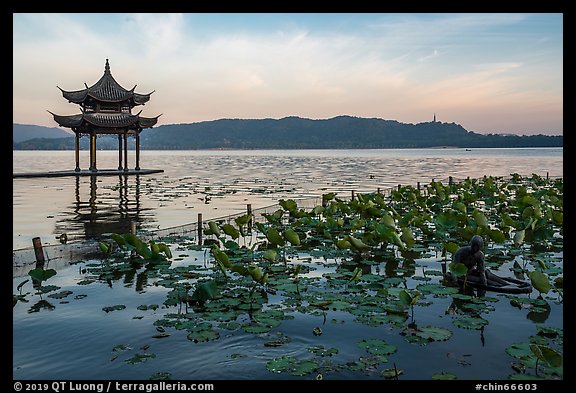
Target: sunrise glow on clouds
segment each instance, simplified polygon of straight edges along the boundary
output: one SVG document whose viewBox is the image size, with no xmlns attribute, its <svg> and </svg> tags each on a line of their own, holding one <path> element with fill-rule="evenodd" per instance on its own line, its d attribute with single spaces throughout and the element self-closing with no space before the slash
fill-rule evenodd
<svg viewBox="0 0 576 393">
<path fill-rule="evenodd" d="M 187 123 L 224 118 L 279 118 L 291 116 L 319 119 L 343 115 L 383 118 L 408 123 L 430 121 L 435 112 L 439 121 L 459 123 L 468 130 L 482 133 L 563 134 L 563 14 L 283 14 L 13 14 L 13 119 L 14 123 L 58 126 L 46 110 L 65 115 L 80 112 L 76 105 L 66 103 L 56 85 L 66 90 L 78 90 L 97 81 L 103 75 L 105 60 L 109 58 L 112 74 L 122 86 L 140 93 L 155 91 L 141 115 L 151 117 L 162 113 L 158 124 Z"/>
</svg>

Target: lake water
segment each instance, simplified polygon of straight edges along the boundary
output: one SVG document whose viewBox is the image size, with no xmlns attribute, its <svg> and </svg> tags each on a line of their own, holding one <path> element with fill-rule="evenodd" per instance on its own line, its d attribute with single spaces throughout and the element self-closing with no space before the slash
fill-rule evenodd
<svg viewBox="0 0 576 393">
<path fill-rule="evenodd" d="M 343 272 L 347 261 L 317 252 L 289 255 L 289 265 L 304 264 L 309 270 L 302 279 L 308 289 L 296 305 L 294 297 L 271 293 L 264 308 L 267 313 L 281 312 L 286 317 L 279 326 L 258 334 L 245 332 L 241 327 L 251 322 L 252 312 L 244 309 L 228 321 L 220 315 L 213 323 L 219 339 L 195 343 L 187 332 L 168 324 L 184 318 L 213 318 L 177 303 L 166 304 L 181 267 L 201 278 L 213 273 L 209 255 L 185 242 L 171 245 L 174 260 L 169 268 L 118 263 L 111 269 L 101 258 L 89 258 L 69 264 L 50 259 L 45 267 L 58 270 L 44 285 L 54 286 L 42 294 L 35 290 L 27 273 L 34 265 L 13 269 L 13 294 L 25 295 L 13 309 L 13 379 L 88 380 L 143 380 L 164 375 L 176 380 L 327 379 L 383 379 L 381 371 L 397 366 L 404 372 L 403 380 L 430 380 L 433 374 L 454 374 L 460 379 L 493 381 L 510 377 L 519 361 L 504 350 L 535 337 L 539 328 L 563 329 L 563 305 L 556 294 L 548 294 L 545 308 L 515 307 L 507 296 L 491 293 L 478 304 L 444 295 L 425 294 L 414 308 L 414 318 L 419 327 L 432 326 L 433 333 L 451 331 L 450 338 L 427 343 L 409 343 L 401 333 L 408 321 L 375 325 L 359 321 L 364 315 L 351 313 L 349 308 L 330 309 L 323 313 L 309 307 L 330 288 L 328 275 Z M 66 232 L 70 240 L 97 239 L 104 233 L 128 231 L 134 220 L 139 230 L 159 229 L 192 223 L 201 212 L 205 220 L 245 212 L 247 203 L 255 209 L 276 203 L 279 197 L 318 201 L 322 193 L 335 192 L 340 196 L 389 189 L 399 184 L 426 185 L 432 180 L 462 179 L 517 174 L 563 177 L 563 149 L 524 149 L 313 150 L 297 151 L 142 151 L 140 167 L 165 170 L 156 175 L 13 179 L 13 250 L 30 247 L 33 237 L 40 236 L 44 244 L 58 244 L 57 236 Z M 440 254 L 431 252 L 412 260 L 403 256 L 364 267 L 364 277 L 376 280 L 405 280 L 406 289 L 440 282 Z M 74 152 L 14 151 L 13 172 L 68 170 L 74 168 Z M 284 358 L 315 362 L 315 371 L 301 376 L 269 371 L 270 365 Z M 454 326 L 459 307 L 475 309 L 488 323 L 485 329 L 466 329 Z M 385 358 L 373 356 L 358 345 L 364 340 L 382 340 L 398 349 Z M 554 274 L 562 274 L 563 251 L 538 253 Z M 117 152 L 98 151 L 98 168 L 116 168 Z M 515 261 L 530 267 L 536 255 L 516 256 Z M 535 300 L 539 293 L 535 291 L 513 298 L 519 301 Z M 510 277 L 511 260 L 497 271 Z M 352 290 L 346 297 L 368 308 Z M 339 351 L 333 355 L 325 352 L 334 348 Z M 312 334 L 319 327 L 323 334 Z"/>
<path fill-rule="evenodd" d="M 137 221 L 137 228 L 149 230 L 177 226 L 197 221 L 200 212 L 205 220 L 243 212 L 250 203 L 253 209 L 274 204 L 281 198 L 314 198 L 328 192 L 335 192 L 341 197 L 356 192 L 372 192 L 393 187 L 399 184 L 428 184 L 433 179 L 447 182 L 449 176 L 459 179 L 487 176 L 507 176 L 513 173 L 556 177 L 563 176 L 563 148 L 524 148 L 519 149 L 420 149 L 368 150 L 273 150 L 239 151 L 141 151 L 140 163 L 141 168 L 164 169 L 163 173 L 131 177 L 121 176 L 41 178 L 19 178 L 13 180 L 13 249 L 31 247 L 33 237 L 41 237 L 43 244 L 58 244 L 57 237 L 65 233 L 69 240 L 97 237 L 101 233 L 129 231 L 131 221 Z M 13 151 L 13 173 L 69 170 L 74 168 L 74 151 Z M 116 169 L 118 157 L 116 151 L 97 151 L 98 169 Z M 82 151 L 80 167 L 89 167 L 87 152 Z M 134 167 L 133 152 L 129 152 L 129 167 Z"/>
</svg>

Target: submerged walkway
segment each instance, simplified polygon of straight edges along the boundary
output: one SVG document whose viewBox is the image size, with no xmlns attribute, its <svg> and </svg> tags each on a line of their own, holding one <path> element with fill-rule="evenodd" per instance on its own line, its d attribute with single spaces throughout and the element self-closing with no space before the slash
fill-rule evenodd
<svg viewBox="0 0 576 393">
<path fill-rule="evenodd" d="M 76 170 L 58 171 L 39 172 L 33 173 L 13 173 L 13 178 L 23 178 L 46 177 L 54 177 L 77 176 L 90 176 L 135 175 L 142 175 L 165 172 L 161 169 L 141 169 L 137 170 L 133 169 L 126 170 L 108 169 L 101 169 L 96 171 L 86 170 L 74 171 Z"/>
</svg>

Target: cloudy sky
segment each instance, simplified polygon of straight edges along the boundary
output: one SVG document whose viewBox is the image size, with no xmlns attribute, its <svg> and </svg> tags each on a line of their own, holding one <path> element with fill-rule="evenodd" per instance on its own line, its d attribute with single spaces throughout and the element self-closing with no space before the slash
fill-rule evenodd
<svg viewBox="0 0 576 393">
<path fill-rule="evenodd" d="M 482 133 L 563 134 L 563 15 L 559 13 L 506 14 L 502 13 L 429 14 L 287 13 L 230 14 L 220 13 L 179 14 L 63 14 L 13 13 L 13 119 L 15 123 L 57 127 L 47 110 L 64 115 L 79 113 L 79 107 L 64 100 L 57 86 L 65 90 L 78 90 L 95 83 L 103 75 L 105 62 L 109 59 L 112 75 L 126 89 L 135 86 L 138 93 L 154 92 L 149 103 L 140 108 L 143 116 L 152 117 L 162 113 L 158 124 L 188 123 L 225 118 L 280 118 L 288 116 L 322 119 L 343 115 L 380 118 L 408 123 L 430 122 L 435 112 L 439 121 L 459 123 L 468 130 Z"/>
</svg>

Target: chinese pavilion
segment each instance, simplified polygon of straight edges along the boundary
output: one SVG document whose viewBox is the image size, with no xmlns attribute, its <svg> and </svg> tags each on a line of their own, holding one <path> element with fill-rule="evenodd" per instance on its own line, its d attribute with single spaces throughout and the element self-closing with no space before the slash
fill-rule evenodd
<svg viewBox="0 0 576 393">
<path fill-rule="evenodd" d="M 128 171 L 127 148 L 127 138 L 132 135 L 135 139 L 135 170 L 139 172 L 140 140 L 140 134 L 143 129 L 154 127 L 160 115 L 150 118 L 140 116 L 141 111 L 132 115 L 132 108 L 139 105 L 143 105 L 148 102 L 153 91 L 147 94 L 139 94 L 134 91 L 136 86 L 129 90 L 121 86 L 112 76 L 108 60 L 106 59 L 104 74 L 96 83 L 89 87 L 85 82 L 85 89 L 73 91 L 66 91 L 57 86 L 61 90 L 63 97 L 71 103 L 79 104 L 81 108 L 81 114 L 63 116 L 55 114 L 49 111 L 60 126 L 69 128 L 75 133 L 75 150 L 76 172 L 80 172 L 79 159 L 79 140 L 82 135 L 88 135 L 90 139 L 90 171 L 96 172 L 96 147 L 97 135 L 118 135 L 118 151 L 119 155 L 118 170 Z M 124 165 L 122 165 L 123 151 L 124 149 Z"/>
</svg>

